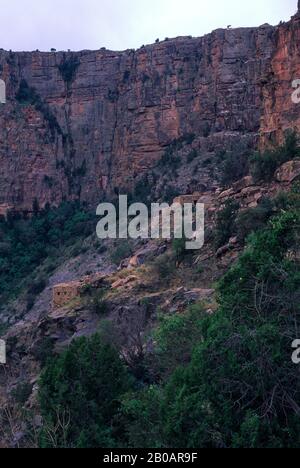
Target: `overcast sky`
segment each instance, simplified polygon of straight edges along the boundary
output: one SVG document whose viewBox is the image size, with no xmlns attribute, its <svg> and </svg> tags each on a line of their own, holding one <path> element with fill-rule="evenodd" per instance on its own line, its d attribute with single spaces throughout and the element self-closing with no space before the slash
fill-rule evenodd
<svg viewBox="0 0 300 468">
<path fill-rule="evenodd" d="M 281 20 L 288 20 L 296 11 L 297 0 L 123 0 L 0 0 L 0 47 L 5 49 L 20 50 L 48 50 L 53 47 L 59 50 L 97 49 L 105 47 L 115 50 L 121 50 L 129 48 L 138 48 L 142 45 L 152 43 L 158 38 L 173 37 L 184 35 L 200 36 L 220 27 L 233 26 L 257 26 L 267 22 L 274 25 Z"/>
</svg>

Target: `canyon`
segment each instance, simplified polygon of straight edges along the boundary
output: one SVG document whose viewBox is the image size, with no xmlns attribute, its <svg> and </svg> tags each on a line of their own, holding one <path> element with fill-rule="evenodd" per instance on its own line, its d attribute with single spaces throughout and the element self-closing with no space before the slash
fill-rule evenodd
<svg viewBox="0 0 300 468">
<path fill-rule="evenodd" d="M 16 52 L 0 50 L 0 78 L 6 83 L 7 103 L 0 106 L 0 213 L 5 214 L 11 210 L 31 212 L 34 204 L 42 209 L 46 204 L 57 206 L 64 200 L 79 200 L 95 208 L 99 202 L 116 194 L 133 190 L 137 182 L 156 165 L 173 142 L 183 139 L 205 159 L 209 157 L 217 164 L 215 157 L 218 152 L 242 146 L 251 150 L 282 142 L 287 128 L 300 128 L 300 107 L 292 101 L 292 82 L 300 77 L 299 45 L 300 41 L 300 16 L 299 11 L 290 21 L 274 27 L 267 24 L 257 28 L 219 29 L 201 38 L 180 37 L 122 52 L 114 52 L 107 50 L 72 52 Z M 210 176 L 205 178 L 200 167 L 198 177 L 204 189 L 210 189 L 214 182 Z"/>
<path fill-rule="evenodd" d="M 273 26 L 265 24 L 257 28 L 219 29 L 203 37 L 179 37 L 121 52 L 105 50 L 72 52 L 16 52 L 0 50 L 0 78 L 6 85 L 6 103 L 0 105 L 0 262 L 2 277 L 2 303 L 0 309 L 0 336 L 6 341 L 7 365 L 0 366 L 0 447 L 38 447 L 41 430 L 48 429 L 39 401 L 40 375 L 48 360 L 57 356 L 79 338 L 92 336 L 99 331 L 103 340 L 115 346 L 124 362 L 140 377 L 141 363 L 152 362 L 156 339 L 151 335 L 163 318 L 184 316 L 190 306 L 199 306 L 207 319 L 219 310 L 218 285 L 223 275 L 236 265 L 246 248 L 247 235 L 263 228 L 271 217 L 284 213 L 291 199 L 299 197 L 300 160 L 299 152 L 279 150 L 288 130 L 300 131 L 299 88 L 294 89 L 300 78 L 300 0 L 297 12 L 288 22 Z M 96 234 L 96 207 L 102 202 L 113 202 L 126 193 L 129 201 L 154 202 L 201 203 L 205 205 L 205 243 L 202 249 L 188 254 L 175 241 L 159 239 L 97 239 Z M 233 162 L 247 166 L 252 152 L 276 148 L 271 156 L 278 159 L 265 178 L 256 177 L 249 167 L 237 172 Z M 298 247 L 285 254 L 296 261 L 300 258 Z M 13 216 L 3 219 L 9 212 L 32 213 L 38 216 Z M 157 384 L 156 363 L 148 376 Z M 221 180 L 228 162 L 229 181 Z M 289 154 L 279 161 L 278 154 L 285 151 Z M 16 268 L 11 268 L 11 259 L 18 260 Z M 119 212 L 119 220 L 125 213 L 124 209 Z M 69 203 L 76 200 L 83 205 Z"/>
</svg>

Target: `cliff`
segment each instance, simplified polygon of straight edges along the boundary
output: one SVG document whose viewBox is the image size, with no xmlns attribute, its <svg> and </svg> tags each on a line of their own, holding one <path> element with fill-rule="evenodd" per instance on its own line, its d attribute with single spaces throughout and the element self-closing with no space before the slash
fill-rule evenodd
<svg viewBox="0 0 300 468">
<path fill-rule="evenodd" d="M 0 51 L 0 76 L 7 84 L 7 103 L 0 108 L 0 213 L 10 208 L 31 211 L 35 198 L 41 207 L 48 203 L 55 206 L 65 199 L 70 200 L 78 198 L 92 204 L 121 189 L 131 189 L 142 174 L 150 170 L 174 140 L 194 134 L 197 150 L 212 157 L 219 151 L 242 143 L 251 149 L 281 139 L 285 128 L 300 125 L 300 107 L 291 102 L 292 80 L 300 77 L 299 50 L 300 19 L 297 15 L 289 23 L 274 27 L 267 25 L 257 28 L 250 28 L 219 30 L 200 38 L 181 37 L 144 47 L 136 51 L 112 52 L 107 50 L 72 52 L 27 52 L 17 53 Z"/>
<path fill-rule="evenodd" d="M 261 143 L 263 147 L 269 143 L 282 143 L 284 139 L 284 133 L 287 129 L 294 128 L 299 130 L 300 126 L 300 102 L 293 101 L 292 97 L 295 90 L 292 86 L 294 80 L 300 80 L 300 62 L 299 55 L 300 33 L 300 12 L 288 23 L 282 24 L 276 29 L 275 36 L 275 46 L 270 65 L 263 83 L 263 115 L 261 121 Z"/>
</svg>

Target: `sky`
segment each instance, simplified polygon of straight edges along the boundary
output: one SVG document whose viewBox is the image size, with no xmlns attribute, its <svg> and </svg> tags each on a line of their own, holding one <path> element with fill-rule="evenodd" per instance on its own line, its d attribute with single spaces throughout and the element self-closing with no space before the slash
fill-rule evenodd
<svg viewBox="0 0 300 468">
<path fill-rule="evenodd" d="M 166 37 L 170 38 L 184 35 L 201 36 L 217 28 L 254 26 L 258 26 L 266 22 L 275 25 L 281 20 L 287 21 L 297 10 L 297 0 L 152 0 L 0 0 L 0 47 L 7 50 L 24 51 L 37 50 L 48 51 L 52 48 L 59 50 L 74 50 L 107 48 L 113 50 L 122 50 L 152 43 L 158 38 L 162 40 Z"/>
</svg>

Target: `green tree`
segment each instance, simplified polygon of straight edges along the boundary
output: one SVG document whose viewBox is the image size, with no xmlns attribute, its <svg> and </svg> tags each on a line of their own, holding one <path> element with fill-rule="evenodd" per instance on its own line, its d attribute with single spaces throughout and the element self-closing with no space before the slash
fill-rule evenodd
<svg viewBox="0 0 300 468">
<path fill-rule="evenodd" d="M 74 341 L 66 351 L 52 361 L 48 363 L 41 376 L 39 394 L 42 411 L 45 421 L 44 428 L 41 435 L 41 446 L 86 447 L 115 447 L 115 432 L 114 419 L 119 412 L 121 396 L 130 388 L 131 383 L 130 378 L 125 367 L 121 361 L 116 350 L 109 345 L 103 343 L 100 335 L 95 335 L 89 339 L 83 338 Z"/>
<path fill-rule="evenodd" d="M 218 213 L 217 218 L 215 233 L 215 247 L 218 248 L 224 246 L 236 232 L 236 218 L 238 213 L 239 205 L 237 201 L 229 199 L 225 203 L 223 209 Z"/>
</svg>

